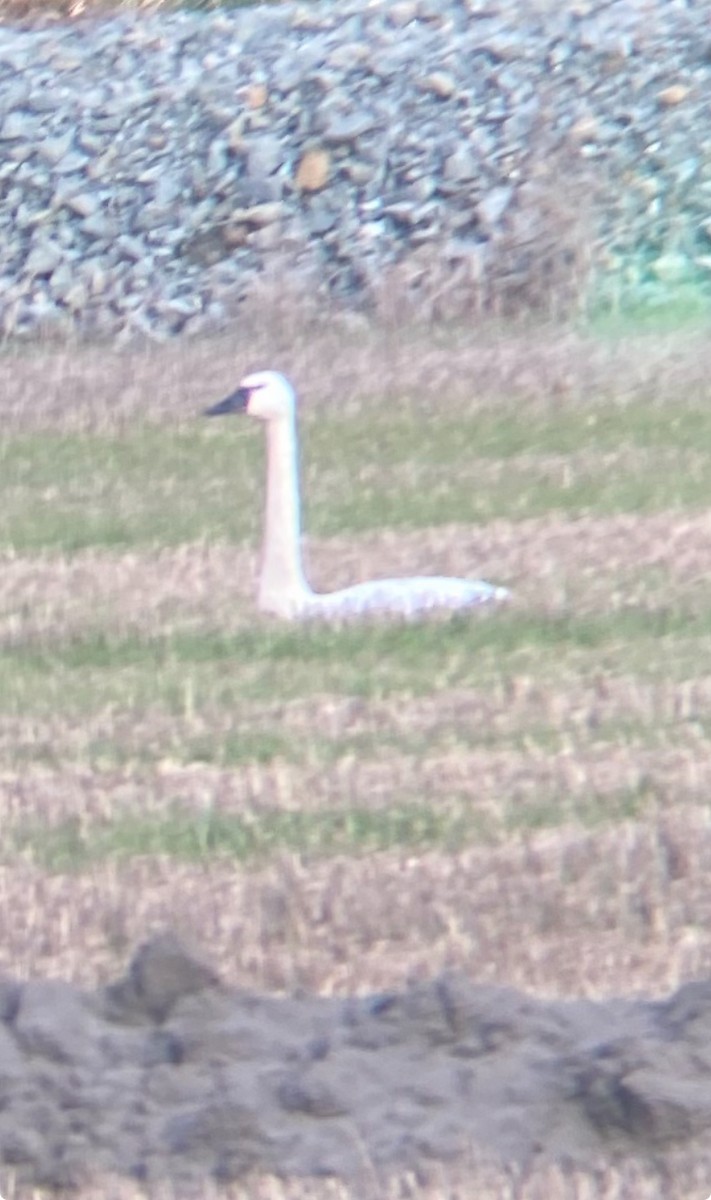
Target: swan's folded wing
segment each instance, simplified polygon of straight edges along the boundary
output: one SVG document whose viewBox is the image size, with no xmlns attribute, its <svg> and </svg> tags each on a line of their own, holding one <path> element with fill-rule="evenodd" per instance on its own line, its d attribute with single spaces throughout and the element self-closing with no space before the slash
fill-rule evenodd
<svg viewBox="0 0 711 1200">
<path fill-rule="evenodd" d="M 510 597 L 507 589 L 494 586 L 484 581 L 431 576 L 422 576 L 402 579 L 382 579 L 365 582 L 333 593 L 312 595 L 306 607 L 303 616 L 342 619 L 380 613 L 410 616 L 429 611 L 444 610 L 462 610 L 501 603 Z"/>
</svg>

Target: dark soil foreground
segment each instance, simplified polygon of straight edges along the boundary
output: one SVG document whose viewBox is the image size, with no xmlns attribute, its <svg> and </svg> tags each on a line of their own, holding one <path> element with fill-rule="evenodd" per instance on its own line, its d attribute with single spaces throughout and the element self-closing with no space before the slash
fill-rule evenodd
<svg viewBox="0 0 711 1200">
<path fill-rule="evenodd" d="M 347 999 L 303 995 L 279 998 L 227 990 L 210 969 L 190 957 L 170 934 L 142 946 L 121 981 L 92 993 L 58 981 L 0 983 L 0 1156 L 22 1184 L 71 1188 L 102 1171 L 180 1186 L 236 1177 L 255 1167 L 290 1175 L 336 1175 L 356 1180 L 361 1172 L 415 1165 L 422 1159 L 453 1160 L 470 1150 L 524 1165 L 548 1160 L 583 1165 L 624 1155 L 648 1155 L 702 1134 L 711 1124 L 711 982 L 690 983 L 664 1002 L 637 1000 L 542 1002 L 501 987 L 479 987 L 461 976 L 447 976 L 394 993 Z"/>
</svg>

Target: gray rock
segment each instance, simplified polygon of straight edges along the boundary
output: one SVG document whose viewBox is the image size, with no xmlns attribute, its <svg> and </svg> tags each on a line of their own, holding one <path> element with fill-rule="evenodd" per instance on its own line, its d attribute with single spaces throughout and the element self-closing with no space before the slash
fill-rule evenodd
<svg viewBox="0 0 711 1200">
<path fill-rule="evenodd" d="M 55 169 L 59 175 L 71 175 L 83 171 L 86 167 L 89 160 L 87 156 L 76 150 L 71 150 L 58 159 L 55 165 Z"/>
<path fill-rule="evenodd" d="M 324 142 L 331 145 L 348 144 L 356 142 L 375 127 L 376 119 L 373 114 L 366 111 L 347 114 L 334 114 L 328 119 L 323 131 Z"/>
<path fill-rule="evenodd" d="M 146 257 L 147 249 L 145 244 L 142 239 L 125 234 L 121 234 L 115 241 L 115 245 L 122 258 L 134 262 L 142 262 Z"/>
<path fill-rule="evenodd" d="M 503 186 L 493 189 L 477 203 L 477 214 L 485 227 L 494 228 L 508 208 L 514 195 L 514 189 L 510 186 Z"/>
<path fill-rule="evenodd" d="M 59 137 L 41 138 L 37 147 L 38 156 L 46 162 L 55 166 L 68 154 L 74 142 L 74 133 L 70 131 Z M 86 161 L 82 158 L 82 164 Z"/>
<path fill-rule="evenodd" d="M 422 217 L 422 210 L 413 202 L 405 200 L 406 201 L 398 201 L 384 205 L 383 210 L 383 215 L 391 217 L 397 224 L 411 227 L 417 223 Z"/>
<path fill-rule="evenodd" d="M 328 58 L 329 67 L 348 72 L 362 69 L 370 60 L 370 49 L 366 42 L 358 41 L 356 42 L 344 42 L 335 46 L 330 52 Z"/>
<path fill-rule="evenodd" d="M 59 246 L 54 243 L 46 241 L 41 241 L 33 245 L 25 261 L 24 269 L 28 276 L 32 278 L 43 275 L 48 276 L 58 268 L 63 262 L 63 256 Z"/>
<path fill-rule="evenodd" d="M 33 157 L 34 152 L 32 146 L 26 142 L 11 142 L 6 149 L 7 158 L 11 161 L 17 163 L 22 163 Z"/>
<path fill-rule="evenodd" d="M 105 241 L 114 240 L 116 233 L 116 225 L 112 220 L 99 212 L 91 215 L 81 222 L 81 231 L 94 239 Z"/>
<path fill-rule="evenodd" d="M 321 236 L 334 228 L 338 222 L 338 212 L 325 203 L 313 203 L 306 214 L 306 222 L 310 233 L 314 236 Z"/>
<path fill-rule="evenodd" d="M 228 161 L 228 143 L 222 139 L 216 139 L 210 144 L 207 161 L 207 168 L 208 174 L 212 176 L 221 174 L 225 171 Z"/>
<path fill-rule="evenodd" d="M 459 183 L 477 178 L 481 172 L 481 163 L 477 156 L 473 153 L 471 147 L 465 143 L 458 146 L 445 159 L 443 169 L 443 178 Z"/>
<path fill-rule="evenodd" d="M 67 198 L 65 205 L 69 210 L 81 217 L 92 217 L 100 210 L 100 201 L 97 196 L 89 192 L 80 192 Z"/>
<path fill-rule="evenodd" d="M 0 128 L 0 140 L 12 140 L 36 137 L 39 125 L 38 118 L 28 112 L 20 111 L 15 111 L 9 113 L 4 119 Z"/>
<path fill-rule="evenodd" d="M 59 300 L 66 301 L 66 297 L 73 285 L 75 280 L 75 275 L 68 263 L 63 260 L 60 264 L 52 273 L 50 282 L 53 296 Z"/>
<path fill-rule="evenodd" d="M 344 163 L 343 172 L 357 187 L 361 187 L 370 182 L 376 177 L 376 167 L 371 163 L 365 162 L 361 160 L 352 160 Z"/>
<path fill-rule="evenodd" d="M 272 175 L 284 163 L 286 156 L 285 148 L 277 137 L 268 134 L 263 136 L 258 140 L 253 140 L 247 149 L 246 160 L 247 176 L 253 179 L 259 179 Z"/>
<path fill-rule="evenodd" d="M 244 208 L 235 208 L 231 214 L 231 223 L 260 228 L 278 221 L 284 215 L 285 207 L 281 202 L 268 202 L 255 204 Z"/>
</svg>

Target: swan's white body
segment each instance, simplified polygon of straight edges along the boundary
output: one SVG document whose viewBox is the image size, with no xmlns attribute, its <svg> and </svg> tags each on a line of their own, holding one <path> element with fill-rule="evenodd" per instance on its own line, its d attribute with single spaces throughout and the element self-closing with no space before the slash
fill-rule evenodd
<svg viewBox="0 0 711 1200">
<path fill-rule="evenodd" d="M 507 599 L 508 591 L 484 582 L 445 577 L 425 576 L 374 580 L 326 594 L 313 593 L 303 574 L 300 547 L 300 509 L 295 392 L 286 378 L 278 373 L 267 371 L 248 375 L 233 395 L 207 410 L 208 416 L 242 411 L 265 421 L 267 428 L 267 490 L 262 560 L 257 601 L 260 609 L 287 619 L 323 618 L 337 620 L 379 613 L 399 614 L 408 617 L 432 610 L 458 610 L 490 605 Z"/>
</svg>

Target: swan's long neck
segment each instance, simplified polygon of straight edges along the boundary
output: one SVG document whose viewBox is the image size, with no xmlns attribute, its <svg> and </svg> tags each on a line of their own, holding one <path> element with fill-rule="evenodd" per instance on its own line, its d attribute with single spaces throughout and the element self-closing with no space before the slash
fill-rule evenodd
<svg viewBox="0 0 711 1200">
<path fill-rule="evenodd" d="M 288 616 L 299 602 L 311 594 L 302 572 L 300 545 L 300 508 L 298 454 L 295 414 L 291 413 L 271 420 L 267 424 L 267 475 L 265 519 L 259 592 L 260 608 Z"/>
</svg>

